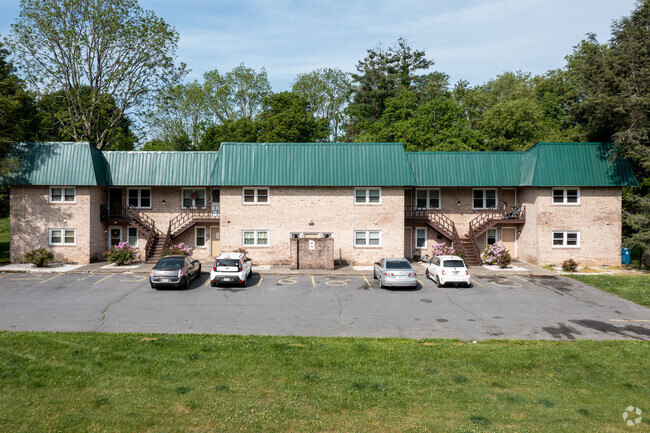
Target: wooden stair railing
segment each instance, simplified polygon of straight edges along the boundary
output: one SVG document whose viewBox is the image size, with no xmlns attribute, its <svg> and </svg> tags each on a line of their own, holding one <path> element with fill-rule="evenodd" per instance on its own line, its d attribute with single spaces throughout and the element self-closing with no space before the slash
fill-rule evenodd
<svg viewBox="0 0 650 433">
<path fill-rule="evenodd" d="M 436 230 L 452 242 L 454 249 L 458 251 L 464 251 L 459 234 L 453 221 L 439 210 L 435 209 L 426 209 L 413 206 L 407 206 L 405 212 L 405 219 L 408 220 L 424 223 Z"/>
<path fill-rule="evenodd" d="M 193 225 L 197 219 L 217 219 L 217 218 L 210 209 L 204 208 L 198 209 L 188 208 L 190 209 L 185 209 L 180 213 L 170 220 L 169 229 L 170 241 L 177 237 Z"/>
<path fill-rule="evenodd" d="M 480 250 L 478 246 L 478 237 L 498 223 L 503 222 L 521 223 L 525 222 L 526 210 L 524 206 L 517 206 L 510 208 L 501 205 L 480 212 L 476 217 L 469 222 L 469 231 L 468 236 L 471 240 L 473 249 L 480 255 Z"/>
<path fill-rule="evenodd" d="M 162 232 L 156 228 L 154 220 L 144 213 L 129 205 L 126 209 L 125 214 L 129 219 L 132 225 L 137 229 L 145 234 L 147 242 L 145 248 L 145 260 L 148 261 L 152 259 L 156 251 L 156 247 L 159 239 L 163 236 Z"/>
</svg>

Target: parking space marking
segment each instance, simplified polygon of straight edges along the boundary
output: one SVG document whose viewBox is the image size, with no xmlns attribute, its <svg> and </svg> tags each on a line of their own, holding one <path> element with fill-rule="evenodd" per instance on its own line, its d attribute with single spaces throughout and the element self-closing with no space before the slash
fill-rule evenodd
<svg viewBox="0 0 650 433">
<path fill-rule="evenodd" d="M 119 281 L 125 283 L 132 282 L 143 282 L 148 280 L 146 279 L 148 279 L 146 275 L 137 275 L 139 276 L 134 276 L 127 280 L 121 280 Z"/>
<path fill-rule="evenodd" d="M 5 273 L 5 274 L 0 275 L 0 279 L 5 277 L 9 275 L 9 273 Z"/>
<path fill-rule="evenodd" d="M 297 284 L 298 280 L 294 277 L 286 277 L 288 278 L 283 278 L 278 281 L 278 284 L 287 285 L 292 285 Z"/>
<path fill-rule="evenodd" d="M 347 279 L 342 279 L 336 280 L 338 279 L 333 279 L 329 281 L 326 281 L 326 284 L 332 286 L 343 286 L 348 284 L 349 278 Z M 327 277 L 327 279 L 333 278 L 331 277 Z"/>
<path fill-rule="evenodd" d="M 264 277 L 262 274 L 260 277 L 259 283 L 258 281 L 257 287 L 260 287 Z"/>
<path fill-rule="evenodd" d="M 315 282 L 314 276 L 312 274 L 311 276 L 312 286 L 315 288 L 316 287 Z"/>
<path fill-rule="evenodd" d="M 62 275 L 63 274 L 59 274 L 55 275 L 55 276 L 45 280 L 39 282 L 41 283 L 38 284 L 41 284 L 52 280 Z"/>
<path fill-rule="evenodd" d="M 519 276 L 515 275 L 512 276 L 528 284 L 531 282 Z"/>
<path fill-rule="evenodd" d="M 483 285 L 479 283 L 474 279 L 471 279 L 471 282 L 480 286 L 481 287 L 483 287 Z"/>
<path fill-rule="evenodd" d="M 422 286 L 424 286 L 424 283 L 418 278 L 417 277 L 417 282 Z"/>
<path fill-rule="evenodd" d="M 113 276 L 113 274 L 109 274 L 109 275 L 101 279 L 94 283 L 93 284 L 95 285 L 100 283 Z"/>
<path fill-rule="evenodd" d="M 90 274 L 84 277 L 79 279 L 79 281 L 82 281 L 92 276 L 92 274 Z"/>
<path fill-rule="evenodd" d="M 205 286 L 207 287 L 210 283 L 211 281 L 210 277 L 208 277 L 204 285 L 203 283 L 203 286 Z"/>
<path fill-rule="evenodd" d="M 34 274 L 30 274 L 24 273 L 22 274 L 13 274 L 11 275 L 15 278 L 10 278 L 9 280 L 21 281 L 26 280 L 40 280 L 42 279 L 42 275 Z"/>
<path fill-rule="evenodd" d="M 370 282 L 368 280 L 365 275 L 363 277 L 365 281 L 369 287 L 371 286 Z"/>
</svg>

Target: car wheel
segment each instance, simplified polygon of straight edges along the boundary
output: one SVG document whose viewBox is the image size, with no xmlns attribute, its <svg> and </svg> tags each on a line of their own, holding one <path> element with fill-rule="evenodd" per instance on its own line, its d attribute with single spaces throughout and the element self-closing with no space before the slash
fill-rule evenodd
<svg viewBox="0 0 650 433">
<path fill-rule="evenodd" d="M 435 280 L 437 287 L 442 287 L 442 285 L 438 276 Z"/>
<path fill-rule="evenodd" d="M 380 275 L 379 280 L 379 286 L 380 288 L 384 288 L 385 287 L 383 283 L 383 280 Z"/>
<path fill-rule="evenodd" d="M 152 289 L 157 289 L 156 285 L 152 283 L 150 285 Z"/>
<path fill-rule="evenodd" d="M 428 269 L 425 270 L 425 275 L 426 279 L 431 279 L 430 274 Z"/>
<path fill-rule="evenodd" d="M 216 287 L 217 285 L 217 283 L 213 281 L 211 281 L 211 287 Z"/>
<path fill-rule="evenodd" d="M 246 287 L 247 285 L 247 281 L 248 277 L 247 279 L 248 275 L 247 277 L 246 275 L 242 283 L 242 287 Z"/>
<path fill-rule="evenodd" d="M 200 277 L 201 271 L 202 270 L 201 265 L 199 265 L 198 270 L 196 274 L 196 278 Z"/>
<path fill-rule="evenodd" d="M 377 276 L 376 272 L 377 271 L 373 270 L 373 279 L 376 279 L 374 280 L 378 279 Z"/>
<path fill-rule="evenodd" d="M 185 281 L 184 289 L 187 290 L 190 288 L 191 278 L 189 275 L 188 277 Z"/>
</svg>

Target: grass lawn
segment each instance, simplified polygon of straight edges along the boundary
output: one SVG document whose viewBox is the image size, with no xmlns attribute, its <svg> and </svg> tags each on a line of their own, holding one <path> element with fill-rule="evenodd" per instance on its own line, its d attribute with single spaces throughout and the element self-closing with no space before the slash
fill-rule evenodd
<svg viewBox="0 0 650 433">
<path fill-rule="evenodd" d="M 646 307 L 650 307 L 650 274 L 642 275 L 569 275 L 573 278 L 577 280 L 636 303 Z"/>
<path fill-rule="evenodd" d="M 596 342 L 591 341 L 557 342 L 487 341 L 474 344 L 450 340 L 426 340 L 278 337 L 247 336 L 13 332 L 0 332 L 0 432 L 119 432 L 254 431 L 287 432 L 320 431 L 336 432 L 419 431 L 502 431 L 537 432 L 629 431 L 621 416 L 626 407 L 634 404 L 650 415 L 648 371 L 650 344 L 636 341 Z M 640 432 L 650 427 L 650 416 L 644 417 Z"/>
<path fill-rule="evenodd" d="M 9 217 L 4 218 L 0 218 L 0 263 L 8 263 L 10 259 L 10 236 Z"/>
</svg>

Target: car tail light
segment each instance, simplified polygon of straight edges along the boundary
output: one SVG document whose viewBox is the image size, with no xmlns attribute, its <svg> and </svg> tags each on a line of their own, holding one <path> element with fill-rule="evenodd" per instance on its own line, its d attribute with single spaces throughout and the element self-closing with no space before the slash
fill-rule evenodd
<svg viewBox="0 0 650 433">
<path fill-rule="evenodd" d="M 446 271 L 443 269 L 441 272 L 442 275 L 446 275 Z"/>
<path fill-rule="evenodd" d="M 154 272 L 153 268 L 150 272 L 150 276 L 153 277 L 154 276 Z"/>
<path fill-rule="evenodd" d="M 416 276 L 416 274 L 414 273 L 409 273 L 408 276 L 411 277 Z"/>
<path fill-rule="evenodd" d="M 215 260 L 213 267 L 213 271 L 215 271 L 216 273 L 217 269 L 217 263 Z"/>
<path fill-rule="evenodd" d="M 469 275 L 469 273 L 467 269 L 466 271 L 466 275 Z"/>
<path fill-rule="evenodd" d="M 179 278 L 183 276 L 183 271 L 181 268 L 178 272 L 178 276 Z"/>
<path fill-rule="evenodd" d="M 384 273 L 385 276 L 392 276 L 390 277 L 394 276 L 394 273 Z"/>
<path fill-rule="evenodd" d="M 238 271 L 242 271 L 242 263 L 240 260 L 238 263 Z"/>
</svg>

